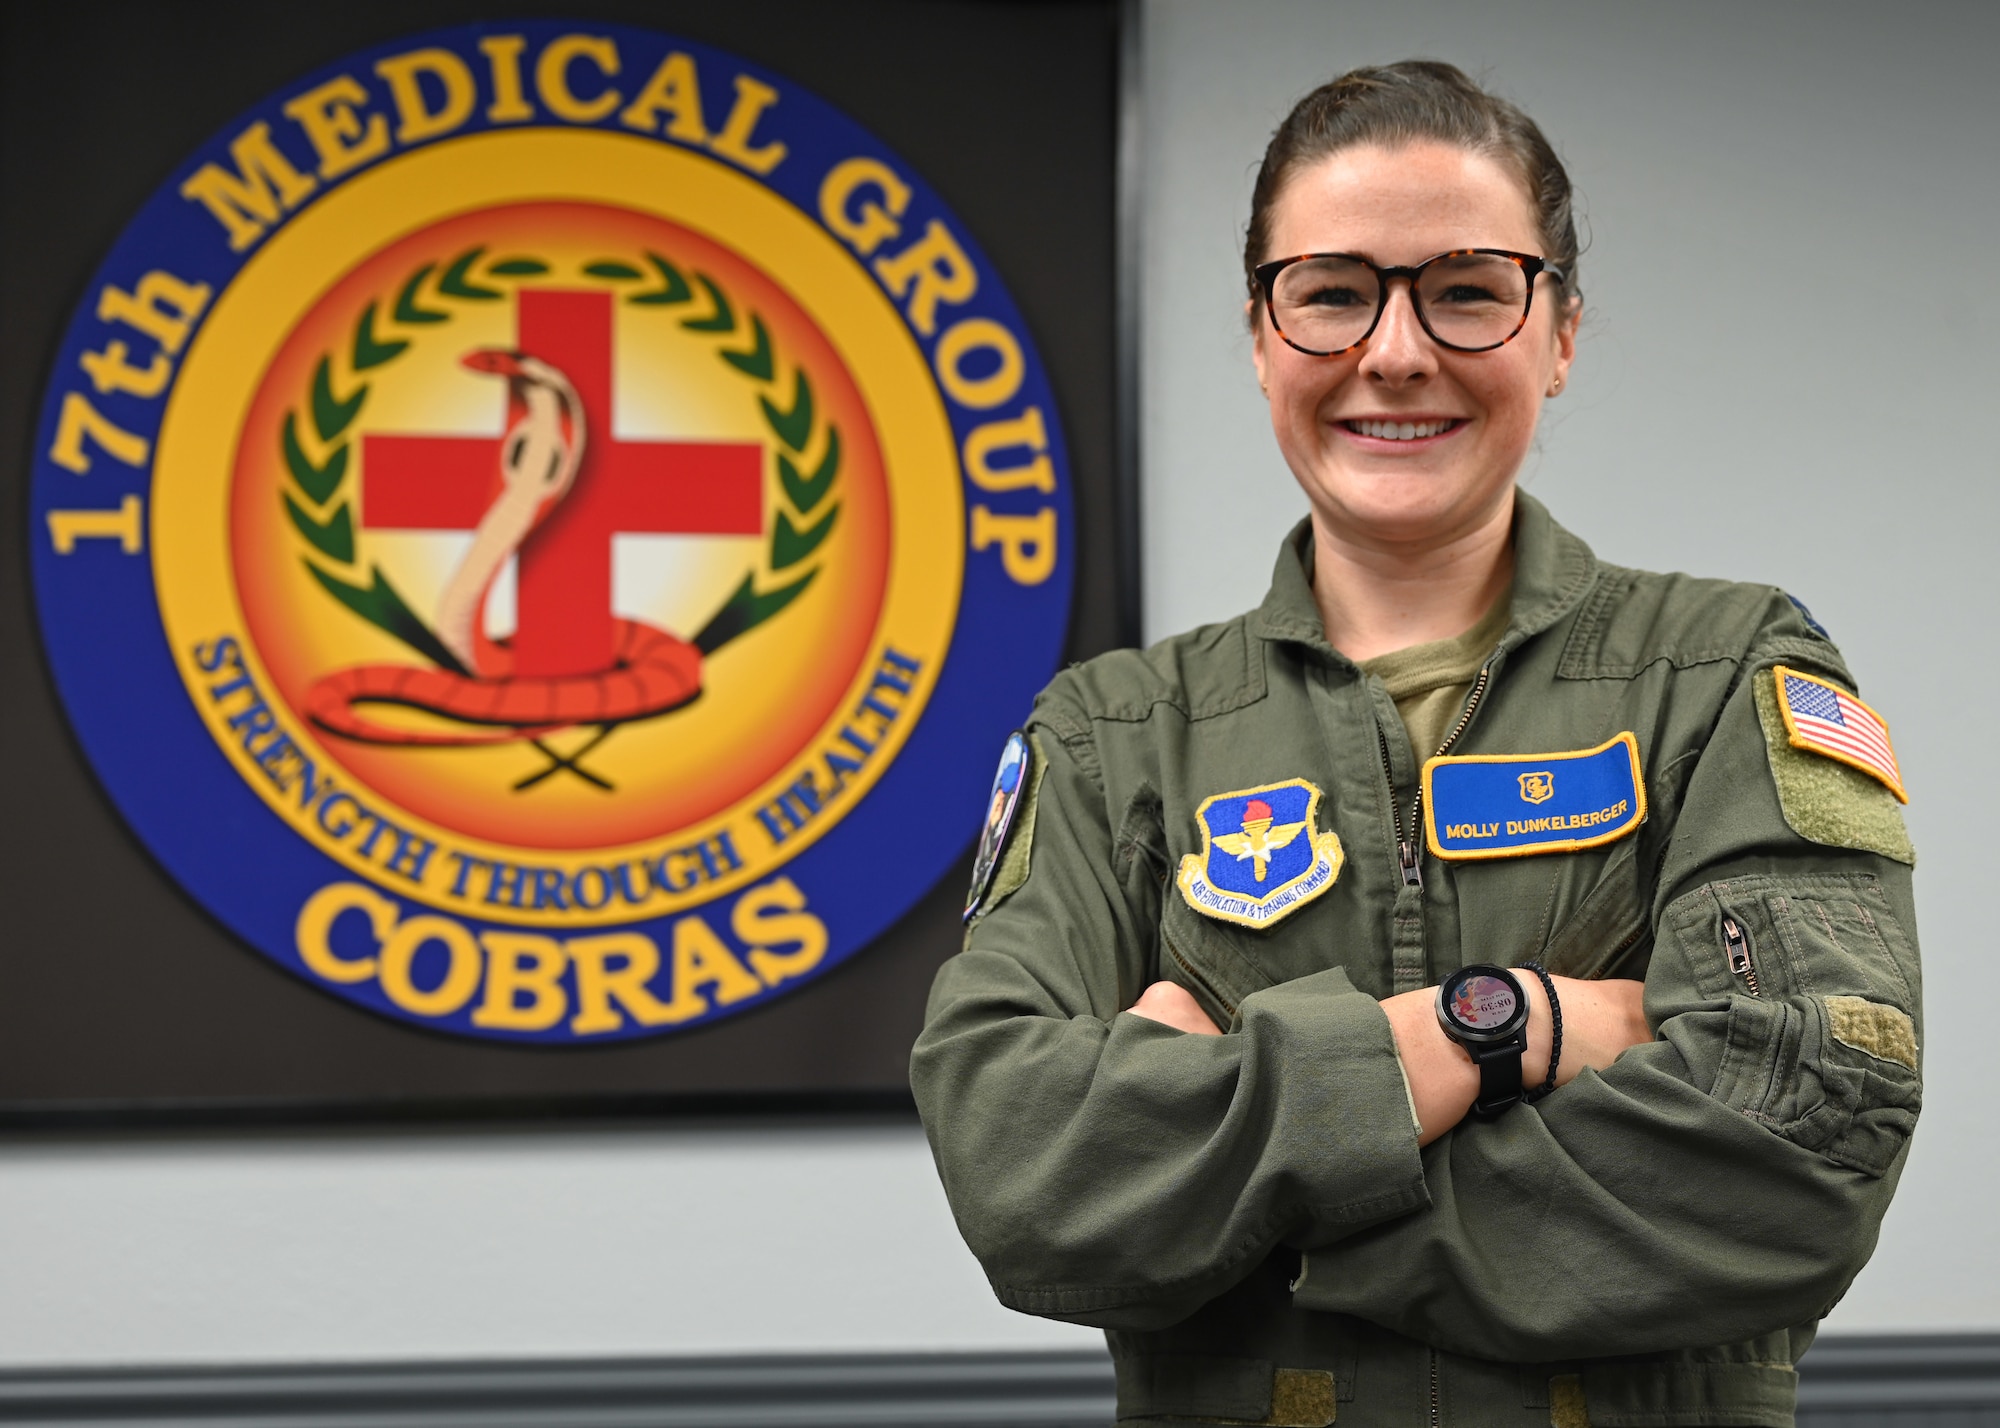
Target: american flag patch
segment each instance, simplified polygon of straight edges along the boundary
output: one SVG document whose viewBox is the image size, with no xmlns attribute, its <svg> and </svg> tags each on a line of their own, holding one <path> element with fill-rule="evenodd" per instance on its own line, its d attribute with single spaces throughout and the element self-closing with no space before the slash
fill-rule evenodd
<svg viewBox="0 0 2000 1428">
<path fill-rule="evenodd" d="M 1810 750 L 1868 773 L 1883 782 L 1901 802 L 1908 802 L 1886 724 L 1867 704 L 1824 680 L 1779 666 L 1773 671 L 1783 717 L 1792 747 Z"/>
</svg>

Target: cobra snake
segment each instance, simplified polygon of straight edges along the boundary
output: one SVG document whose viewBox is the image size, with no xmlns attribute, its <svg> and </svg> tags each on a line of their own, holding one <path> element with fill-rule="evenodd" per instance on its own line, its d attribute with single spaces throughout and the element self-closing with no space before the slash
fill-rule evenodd
<svg viewBox="0 0 2000 1428">
<path fill-rule="evenodd" d="M 308 695 L 305 712 L 320 727 L 353 740 L 386 745 L 474 746 L 520 741 L 581 724 L 610 725 L 666 712 L 692 700 L 701 690 L 701 653 L 695 646 L 640 621 L 617 619 L 614 664 L 602 672 L 552 677 L 514 677 L 512 650 L 486 636 L 482 626 L 487 597 L 503 566 L 573 488 L 587 444 L 583 402 L 566 376 L 551 364 L 523 353 L 482 348 L 461 359 L 469 370 L 505 377 L 521 411 L 501 442 L 502 490 L 477 523 L 471 545 L 454 568 L 438 603 L 437 639 L 461 667 L 457 670 L 374 663 L 352 667 L 318 680 Z M 377 723 L 358 707 L 371 704 L 400 705 L 455 719 L 472 729 L 419 729 Z"/>
</svg>

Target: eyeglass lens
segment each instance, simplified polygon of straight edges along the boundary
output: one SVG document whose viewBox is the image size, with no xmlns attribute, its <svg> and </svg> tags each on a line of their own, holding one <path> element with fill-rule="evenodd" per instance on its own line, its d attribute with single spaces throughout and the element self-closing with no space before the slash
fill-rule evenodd
<svg viewBox="0 0 2000 1428">
<path fill-rule="evenodd" d="M 1475 349 L 1494 346 L 1508 339 L 1524 320 L 1531 287 L 1522 266 L 1507 258 L 1481 254 L 1445 256 L 1424 267 L 1413 287 L 1417 307 L 1438 340 L 1452 346 Z M 1272 312 L 1281 334 L 1296 347 L 1323 353 L 1343 350 L 1359 343 L 1372 325 L 1381 302 L 1381 281 L 1364 263 L 1339 257 L 1317 257 L 1293 263 L 1278 273 L 1272 287 Z"/>
</svg>

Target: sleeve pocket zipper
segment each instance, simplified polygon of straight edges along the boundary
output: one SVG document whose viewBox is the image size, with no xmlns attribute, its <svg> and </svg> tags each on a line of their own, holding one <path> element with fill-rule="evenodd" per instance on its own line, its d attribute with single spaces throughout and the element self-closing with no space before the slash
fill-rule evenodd
<svg viewBox="0 0 2000 1428">
<path fill-rule="evenodd" d="M 1724 914 L 1721 924 L 1729 967 L 1732 974 L 1741 978 L 1751 997 L 1761 997 L 1760 981 L 1753 961 L 1750 940 L 1747 932 L 1733 916 Z"/>
</svg>

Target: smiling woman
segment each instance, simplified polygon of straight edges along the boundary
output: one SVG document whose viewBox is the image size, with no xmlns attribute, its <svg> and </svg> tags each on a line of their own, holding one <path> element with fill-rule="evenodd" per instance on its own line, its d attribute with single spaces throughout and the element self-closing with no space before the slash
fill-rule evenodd
<svg viewBox="0 0 2000 1428">
<path fill-rule="evenodd" d="M 1265 602 L 1239 619 L 1070 669 L 1037 700 L 1002 842 L 972 891 L 964 950 L 938 974 L 912 1078 L 959 1224 L 1005 1304 L 1110 1330 L 1122 1423 L 1789 1424 L 1797 1358 L 1870 1253 L 1919 1109 L 1919 979 L 1902 784 L 1888 737 L 1822 630 L 1781 590 L 1606 566 L 1515 485 L 1542 411 L 1576 360 L 1580 299 L 1568 179 L 1533 121 L 1444 63 L 1410 62 L 1348 74 L 1304 98 L 1274 136 L 1257 184 L 1245 259 L 1255 363 L 1278 444 L 1310 508 L 1282 545 Z"/>
<path fill-rule="evenodd" d="M 1429 66 L 1408 66 L 1402 77 L 1355 75 L 1307 97 L 1275 135 L 1258 178 L 1245 254 L 1254 358 L 1281 450 L 1312 503 L 1319 577 L 1313 584 L 1331 642 L 1356 660 L 1461 633 L 1497 599 L 1509 579 L 1513 482 L 1534 435 L 1543 399 L 1560 391 L 1573 358 L 1582 301 L 1576 290 L 1577 246 L 1568 178 L 1533 122 L 1507 104 L 1461 92 Z"/>
<path fill-rule="evenodd" d="M 1561 302 L 1558 273 L 1543 271 L 1538 282 L 1558 290 L 1537 322 L 1532 305 L 1536 284 L 1512 256 L 1484 255 L 1516 288 L 1502 293 L 1490 277 L 1449 271 L 1468 242 L 1518 250 L 1537 246 L 1534 216 L 1514 175 L 1493 158 L 1443 143 L 1420 141 L 1392 148 L 1374 144 L 1338 151 L 1304 168 L 1286 185 L 1271 217 L 1272 242 L 1279 251 L 1337 254 L 1255 271 L 1267 293 L 1252 349 L 1280 447 L 1311 501 L 1321 578 L 1314 583 L 1331 642 L 1358 659 L 1461 633 L 1505 588 L 1512 560 L 1493 558 L 1509 545 L 1514 476 L 1530 447 L 1545 394 L 1560 387 L 1574 356 L 1579 304 Z M 1301 351 L 1280 327 L 1281 309 L 1294 333 L 1335 326 L 1304 318 L 1353 288 L 1320 286 L 1344 267 L 1374 278 L 1369 262 L 1426 266 L 1372 286 L 1373 325 L 1340 351 Z M 1441 311 L 1452 305 L 1503 309 L 1498 339 L 1474 351 L 1454 350 L 1433 334 Z M 1376 578 L 1385 558 L 1400 567 L 1395 586 Z M 1290 276 L 1316 269 L 1307 293 Z"/>
</svg>

